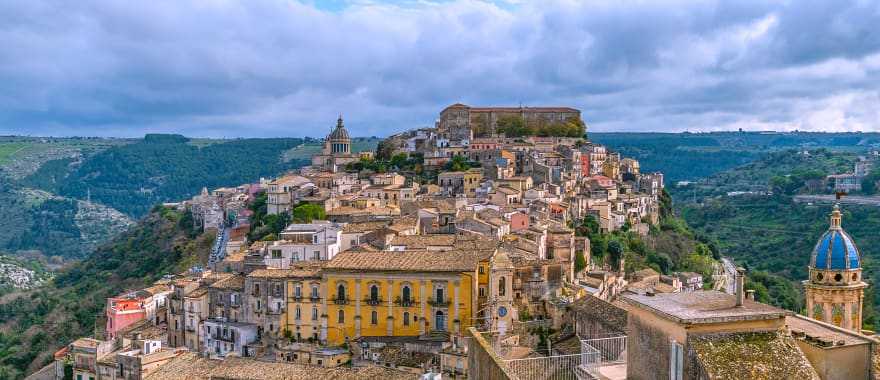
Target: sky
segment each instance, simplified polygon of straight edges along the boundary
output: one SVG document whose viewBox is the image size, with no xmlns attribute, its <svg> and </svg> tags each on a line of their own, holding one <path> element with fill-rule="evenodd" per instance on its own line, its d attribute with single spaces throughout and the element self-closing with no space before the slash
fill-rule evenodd
<svg viewBox="0 0 880 380">
<path fill-rule="evenodd" d="M 626 1 L 423 1 L 161 0 L 139 1 L 97 0 L 0 1 L 0 134 L 135 137 L 148 133 L 178 133 L 195 137 L 325 136 L 342 113 L 349 131 L 356 136 L 384 136 L 397 131 L 433 125 L 443 107 L 458 102 L 478 106 L 570 106 L 580 109 L 590 131 L 694 131 L 739 130 L 880 131 L 880 1 L 666 0 Z"/>
</svg>

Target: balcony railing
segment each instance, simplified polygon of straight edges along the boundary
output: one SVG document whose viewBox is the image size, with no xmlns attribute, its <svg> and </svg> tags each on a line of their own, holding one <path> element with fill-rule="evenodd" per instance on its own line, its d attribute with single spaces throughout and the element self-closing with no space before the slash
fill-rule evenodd
<svg viewBox="0 0 880 380">
<path fill-rule="evenodd" d="M 362 301 L 368 305 L 375 306 L 379 305 L 384 301 L 380 298 L 376 298 L 376 299 L 371 298 L 367 298 Z"/>
<path fill-rule="evenodd" d="M 450 305 L 450 301 L 447 299 L 439 299 L 429 298 L 427 303 L 433 307 L 447 307 Z"/>
<path fill-rule="evenodd" d="M 396 298 L 394 302 L 394 304 L 402 307 L 411 307 L 417 304 L 418 302 L 412 298 L 408 299 L 404 299 Z"/>
<path fill-rule="evenodd" d="M 321 297 L 317 295 L 313 295 L 309 298 L 311 302 L 316 303 L 320 302 L 321 298 Z"/>
<path fill-rule="evenodd" d="M 339 305 L 347 305 L 349 302 L 349 300 L 345 298 L 333 298 L 332 301 L 334 304 Z"/>
</svg>

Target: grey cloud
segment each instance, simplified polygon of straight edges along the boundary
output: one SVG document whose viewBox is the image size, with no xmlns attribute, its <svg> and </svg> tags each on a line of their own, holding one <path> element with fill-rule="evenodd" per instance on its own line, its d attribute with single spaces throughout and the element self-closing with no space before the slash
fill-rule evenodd
<svg viewBox="0 0 880 380">
<path fill-rule="evenodd" d="M 508 6 L 467 0 L 439 3 L 355 4 L 332 11 L 288 0 L 255 0 L 244 2 L 211 2 L 188 0 L 139 2 L 35 0 L 0 4 L 0 133 L 137 136 L 147 132 L 179 132 L 196 136 L 321 136 L 331 127 L 337 113 L 344 112 L 355 135 L 384 135 L 395 130 L 430 125 L 444 106 L 457 101 L 475 104 L 569 105 L 579 107 L 594 130 L 688 130 L 736 128 L 849 129 L 880 130 L 876 110 L 880 77 L 880 5 L 875 2 L 700 1 L 593 1 L 589 2 L 545 1 Z"/>
</svg>

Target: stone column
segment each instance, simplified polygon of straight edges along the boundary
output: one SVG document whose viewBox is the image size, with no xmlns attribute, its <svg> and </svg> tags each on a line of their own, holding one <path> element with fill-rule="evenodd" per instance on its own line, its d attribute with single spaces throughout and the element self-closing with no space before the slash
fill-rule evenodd
<svg viewBox="0 0 880 380">
<path fill-rule="evenodd" d="M 387 313 L 388 315 L 386 319 L 387 323 L 386 331 L 388 336 L 393 336 L 394 325 L 393 308 L 393 296 L 394 280 L 387 280 Z"/>
<path fill-rule="evenodd" d="M 356 278 L 354 291 L 355 297 L 355 314 L 354 318 L 355 326 L 355 337 L 361 337 L 361 325 L 362 321 L 361 314 L 361 280 Z"/>
<path fill-rule="evenodd" d="M 451 322 L 459 318 L 459 301 L 460 285 L 460 281 L 457 280 L 452 283 L 453 287 L 453 303 L 451 318 Z M 453 331 L 457 334 L 459 333 L 458 328 L 458 324 L 455 322 Z"/>
<path fill-rule="evenodd" d="M 426 281 L 421 279 L 420 284 L 420 289 L 419 293 L 420 303 L 420 315 L 422 319 L 425 319 L 427 314 L 426 310 L 427 308 L 427 299 L 428 295 L 426 292 Z M 425 328 L 425 324 L 423 320 L 416 321 L 419 325 L 419 330 L 421 335 L 426 334 Z"/>
</svg>

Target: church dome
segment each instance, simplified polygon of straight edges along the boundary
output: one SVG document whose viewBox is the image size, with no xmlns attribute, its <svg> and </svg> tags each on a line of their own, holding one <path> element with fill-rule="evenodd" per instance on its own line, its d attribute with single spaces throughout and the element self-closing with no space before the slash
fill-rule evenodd
<svg viewBox="0 0 880 380">
<path fill-rule="evenodd" d="M 344 126 L 342 116 L 338 117 L 336 128 L 332 131 L 328 137 L 329 140 L 351 140 L 348 133 Z"/>
<path fill-rule="evenodd" d="M 838 205 L 835 205 L 831 215 L 831 224 L 828 230 L 822 236 L 814 248 L 811 260 L 811 267 L 821 270 L 848 270 L 860 268 L 860 253 L 853 240 L 841 227 L 841 214 Z"/>
</svg>

